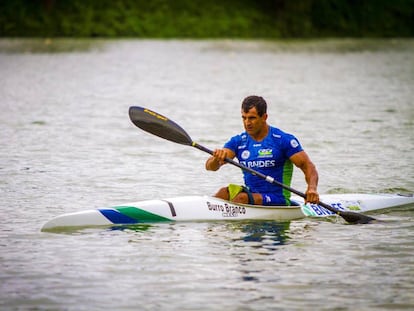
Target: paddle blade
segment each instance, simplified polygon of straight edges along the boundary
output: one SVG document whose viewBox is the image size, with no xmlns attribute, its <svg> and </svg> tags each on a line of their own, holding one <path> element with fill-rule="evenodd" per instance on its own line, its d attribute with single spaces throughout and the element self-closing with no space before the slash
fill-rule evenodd
<svg viewBox="0 0 414 311">
<path fill-rule="evenodd" d="M 377 219 L 362 214 L 350 211 L 345 211 L 337 209 L 325 203 L 321 202 L 317 204 L 332 212 L 340 216 L 346 221 L 351 224 L 367 224 L 372 222 L 376 220 Z"/>
<path fill-rule="evenodd" d="M 376 219 L 362 214 L 351 212 L 345 211 L 341 211 L 339 215 L 343 217 L 348 223 L 353 224 L 367 224 L 377 220 Z"/>
<path fill-rule="evenodd" d="M 188 134 L 177 124 L 173 121 L 161 115 L 146 108 L 141 107 L 137 106 L 131 106 L 129 109 L 129 116 L 134 125 L 140 128 L 145 131 L 170 141 L 181 144 L 186 145 L 192 145 L 192 140 Z"/>
</svg>

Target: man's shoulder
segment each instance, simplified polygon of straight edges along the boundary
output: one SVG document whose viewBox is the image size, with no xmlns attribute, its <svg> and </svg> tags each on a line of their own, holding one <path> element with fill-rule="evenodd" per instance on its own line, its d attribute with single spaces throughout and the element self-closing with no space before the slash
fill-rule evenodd
<svg viewBox="0 0 414 311">
<path fill-rule="evenodd" d="M 234 140 L 244 141 L 248 139 L 248 134 L 246 132 L 242 132 L 242 133 L 237 134 L 232 137 L 231 139 Z"/>
<path fill-rule="evenodd" d="M 242 132 L 242 133 L 232 136 L 224 145 L 224 147 L 232 150 L 236 150 L 238 146 L 245 145 L 248 139 L 248 136 L 246 132 Z"/>
<path fill-rule="evenodd" d="M 285 132 L 284 131 L 274 127 L 272 127 L 271 132 L 272 138 L 274 139 L 273 141 L 277 140 L 284 148 L 291 150 L 290 155 L 303 150 L 297 138 L 292 134 Z"/>
<path fill-rule="evenodd" d="M 286 132 L 280 129 L 275 127 L 271 127 L 270 132 L 270 134 L 272 141 L 276 142 L 276 141 L 284 145 L 291 144 L 296 145 L 297 139 L 293 134 Z"/>
<path fill-rule="evenodd" d="M 270 133 L 273 138 L 279 139 L 283 138 L 287 136 L 292 136 L 292 135 L 280 129 L 273 126 L 270 126 Z"/>
</svg>

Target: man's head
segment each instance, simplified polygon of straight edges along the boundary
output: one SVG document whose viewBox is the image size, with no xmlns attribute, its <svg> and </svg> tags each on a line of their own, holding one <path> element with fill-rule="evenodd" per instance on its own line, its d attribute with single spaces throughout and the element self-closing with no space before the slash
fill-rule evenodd
<svg viewBox="0 0 414 311">
<path fill-rule="evenodd" d="M 241 107 L 243 112 L 247 113 L 251 108 L 256 108 L 257 114 L 261 117 L 265 114 L 267 113 L 267 104 L 265 100 L 262 97 L 253 95 L 247 97 L 243 100 L 242 105 Z"/>
<path fill-rule="evenodd" d="M 250 96 L 243 99 L 241 113 L 244 127 L 247 133 L 255 139 L 260 139 L 264 138 L 263 136 L 267 134 L 267 122 L 266 124 L 267 116 L 267 112 L 266 114 L 267 106 L 266 101 L 262 97 L 256 96 Z"/>
</svg>

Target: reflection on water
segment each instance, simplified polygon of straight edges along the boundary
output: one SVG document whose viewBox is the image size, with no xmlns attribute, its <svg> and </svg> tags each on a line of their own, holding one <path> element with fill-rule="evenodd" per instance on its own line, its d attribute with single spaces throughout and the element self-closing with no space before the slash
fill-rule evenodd
<svg viewBox="0 0 414 311">
<path fill-rule="evenodd" d="M 240 231 L 242 233 L 240 237 L 234 240 L 235 241 L 239 240 L 244 242 L 251 243 L 251 246 L 255 248 L 263 248 L 275 250 L 278 246 L 286 244 L 289 238 L 288 234 L 290 225 L 290 222 L 279 222 L 270 220 L 266 221 L 258 221 L 238 222 L 227 226 L 230 228 L 228 229 Z"/>
<path fill-rule="evenodd" d="M 250 221 L 214 222 L 214 226 L 225 226 L 226 230 L 232 231 L 235 237 L 231 240 L 234 242 L 241 241 L 249 243 L 252 248 L 265 248 L 271 250 L 275 250 L 279 246 L 284 245 L 288 242 L 289 238 L 290 222 L 279 222 L 271 220 L 252 220 Z M 101 231 L 124 231 L 128 233 L 137 232 L 137 233 L 149 231 L 150 229 L 159 230 L 159 224 L 143 223 L 137 224 L 106 226 L 98 226 L 93 228 L 87 227 L 74 227 L 54 228 L 50 230 L 46 230 L 43 232 L 66 234 L 73 235 L 97 233 Z M 175 230 L 176 226 L 180 226 L 180 224 L 172 222 L 166 222 L 165 225 L 169 230 Z"/>
<path fill-rule="evenodd" d="M 114 226 L 111 226 L 108 230 L 112 231 L 113 230 L 125 231 L 142 232 L 148 231 L 152 226 L 151 224 L 135 224 L 133 225 Z"/>
<path fill-rule="evenodd" d="M 276 250 L 289 241 L 289 232 L 290 222 L 279 222 L 270 220 L 266 221 L 261 221 L 245 221 L 230 224 L 226 226 L 229 231 L 232 231 L 239 236 L 232 238 L 232 245 L 235 249 L 232 254 L 238 262 L 238 269 L 241 281 L 246 282 L 260 283 L 262 279 L 261 275 L 267 272 L 262 263 L 272 261 Z"/>
<path fill-rule="evenodd" d="M 140 224 L 107 226 L 81 227 L 61 227 L 41 230 L 44 232 L 53 233 L 57 234 L 78 235 L 98 233 L 104 231 L 115 231 L 138 232 L 144 232 L 149 230 L 153 225 L 140 223 Z"/>
<path fill-rule="evenodd" d="M 95 39 L 76 39 L 58 38 L 34 39 L 31 38 L 27 39 L 16 39 L 0 40 L 0 53 L 56 53 L 79 52 L 86 52 L 94 50 L 98 50 L 104 48 L 105 44 L 103 40 Z"/>
<path fill-rule="evenodd" d="M 294 40 L 251 40 L 247 41 L 241 40 L 220 40 L 212 41 L 212 44 L 203 50 L 217 50 L 227 52 L 256 52 L 261 53 L 265 52 L 276 53 L 344 53 L 365 52 L 386 51 L 409 51 L 414 49 L 414 40 L 394 39 L 387 40 L 375 39 L 363 39 L 359 40 L 351 39 L 332 39 L 310 40 L 304 40 L 296 39 Z"/>
</svg>

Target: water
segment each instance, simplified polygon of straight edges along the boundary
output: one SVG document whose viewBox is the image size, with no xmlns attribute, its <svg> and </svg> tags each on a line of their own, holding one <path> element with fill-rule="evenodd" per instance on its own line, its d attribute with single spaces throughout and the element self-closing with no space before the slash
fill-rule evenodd
<svg viewBox="0 0 414 311">
<path fill-rule="evenodd" d="M 207 222 L 140 225 L 123 230 L 87 229 L 59 234 L 39 232 L 44 221 L 63 213 L 139 200 L 195 194 L 210 194 L 225 183 L 241 183 L 241 171 L 228 165 L 217 172 L 206 172 L 203 167 L 207 155 L 193 148 L 167 142 L 137 129 L 128 119 L 128 106 L 145 106 L 169 117 L 181 125 L 194 140 L 210 148 L 220 147 L 230 135 L 241 132 L 240 102 L 246 95 L 263 95 L 269 103 L 269 123 L 297 135 L 320 171 L 320 193 L 367 192 L 414 192 L 414 44 L 413 40 L 373 41 L 353 41 L 265 42 L 259 41 L 47 40 L 4 40 L 0 42 L 0 187 L 2 203 L 0 209 L 0 309 L 5 310 L 329 310 L 401 310 L 414 308 L 414 246 L 413 205 L 374 215 L 385 222 L 379 224 L 350 226 L 340 221 L 304 220 L 284 223 L 268 222 Z M 306 186 L 298 169 L 291 185 L 301 191 Z"/>
</svg>

